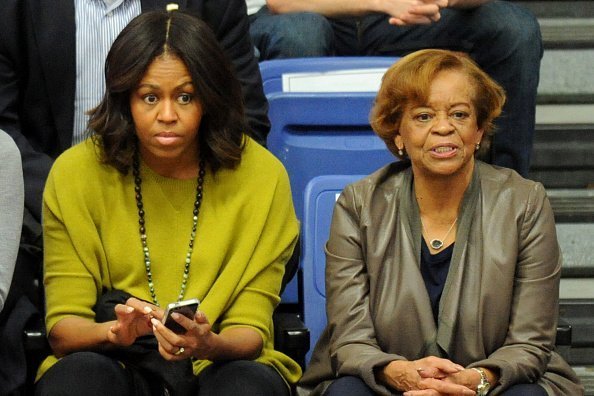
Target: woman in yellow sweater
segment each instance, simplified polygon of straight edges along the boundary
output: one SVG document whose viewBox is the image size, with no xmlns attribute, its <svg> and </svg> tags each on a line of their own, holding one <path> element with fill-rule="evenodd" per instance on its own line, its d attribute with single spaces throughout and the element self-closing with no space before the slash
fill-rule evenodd
<svg viewBox="0 0 594 396">
<path fill-rule="evenodd" d="M 137 17 L 119 34 L 106 60 L 106 93 L 100 105 L 92 111 L 89 127 L 93 137 L 62 154 L 52 168 L 44 194 L 45 285 L 47 310 L 46 323 L 53 354 L 40 367 L 37 395 L 73 394 L 108 395 L 192 394 L 197 395 L 289 395 L 288 385 L 300 377 L 299 365 L 273 348 L 272 311 L 278 303 L 284 265 L 291 255 L 299 230 L 292 205 L 288 178 L 282 165 L 266 150 L 246 136 L 240 87 L 212 32 L 201 21 L 181 12 L 150 12 Z M 163 307 L 169 303 L 197 297 L 201 305 L 193 319 L 174 314 L 174 320 L 185 329 L 179 335 L 162 325 Z"/>
</svg>

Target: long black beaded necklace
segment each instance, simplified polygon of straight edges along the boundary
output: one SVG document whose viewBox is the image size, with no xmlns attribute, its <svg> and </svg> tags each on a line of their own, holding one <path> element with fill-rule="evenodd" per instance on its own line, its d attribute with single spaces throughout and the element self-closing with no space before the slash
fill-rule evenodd
<svg viewBox="0 0 594 396">
<path fill-rule="evenodd" d="M 141 186 L 142 180 L 140 176 L 140 169 L 138 152 L 136 152 L 133 159 L 133 172 L 135 187 L 135 192 L 136 204 L 138 209 L 140 238 L 143 249 L 145 267 L 149 289 L 153 303 L 157 306 L 160 306 L 158 302 L 152 277 L 151 263 L 145 226 L 145 214 L 143 206 Z M 189 271 L 196 233 L 198 216 L 203 195 L 203 187 L 205 171 L 205 164 L 202 158 L 199 162 L 199 171 L 197 181 L 196 196 L 193 209 L 193 221 L 188 250 L 186 254 L 184 269 L 180 292 L 178 296 L 178 301 L 183 300 L 189 275 Z"/>
</svg>

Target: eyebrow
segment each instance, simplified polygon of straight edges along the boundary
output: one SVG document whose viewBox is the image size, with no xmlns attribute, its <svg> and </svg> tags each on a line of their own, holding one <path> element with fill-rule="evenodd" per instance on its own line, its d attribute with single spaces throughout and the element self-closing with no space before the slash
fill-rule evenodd
<svg viewBox="0 0 594 396">
<path fill-rule="evenodd" d="M 149 88 L 157 90 L 161 88 L 159 86 L 155 84 L 145 83 L 140 83 L 137 87 L 136 89 L 145 88 Z M 190 80 L 187 81 L 182 83 L 175 87 L 176 90 L 183 88 L 187 85 L 191 85 L 193 88 L 193 82 Z"/>
<path fill-rule="evenodd" d="M 462 106 L 473 107 L 472 104 L 472 102 L 458 102 L 451 105 L 450 108 L 458 106 Z M 418 104 L 414 105 L 414 104 L 409 108 L 413 109 L 422 108 L 430 108 L 433 107 L 429 104 Z"/>
</svg>

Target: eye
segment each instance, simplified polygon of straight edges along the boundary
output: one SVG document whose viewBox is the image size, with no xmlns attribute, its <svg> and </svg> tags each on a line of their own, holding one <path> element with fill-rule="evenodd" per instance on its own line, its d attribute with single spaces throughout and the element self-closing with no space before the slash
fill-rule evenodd
<svg viewBox="0 0 594 396">
<path fill-rule="evenodd" d="M 153 94 L 148 94 L 143 96 L 143 100 L 146 104 L 153 105 L 151 104 L 156 104 L 158 100 L 157 96 Z"/>
<path fill-rule="evenodd" d="M 183 104 L 188 104 L 192 101 L 193 97 L 193 95 L 187 93 L 183 93 L 179 95 L 177 99 L 178 103 Z"/>
<path fill-rule="evenodd" d="M 463 120 L 469 117 L 469 115 L 467 112 L 463 111 L 455 111 L 451 114 L 452 118 L 453 118 L 457 120 Z"/>
<path fill-rule="evenodd" d="M 420 113 L 414 116 L 415 121 L 416 120 L 422 122 L 426 122 L 431 121 L 433 117 L 431 114 L 427 113 Z"/>
</svg>

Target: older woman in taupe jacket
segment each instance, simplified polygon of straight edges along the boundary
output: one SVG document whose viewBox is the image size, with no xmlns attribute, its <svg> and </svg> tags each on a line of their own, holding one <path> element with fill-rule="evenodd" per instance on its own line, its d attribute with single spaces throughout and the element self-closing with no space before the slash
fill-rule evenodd
<svg viewBox="0 0 594 396">
<path fill-rule="evenodd" d="M 327 248 L 326 284 L 328 325 L 317 345 L 300 386 L 324 395 L 449 395 L 581 395 L 584 391 L 573 371 L 554 350 L 561 260 L 552 211 L 542 185 L 522 178 L 512 170 L 491 166 L 474 159 L 476 151 L 487 145 L 493 119 L 499 115 L 506 96 L 501 88 L 464 54 L 438 50 L 423 50 L 403 58 L 386 73 L 372 115 L 372 126 L 401 160 L 346 188 L 337 203 Z"/>
</svg>

